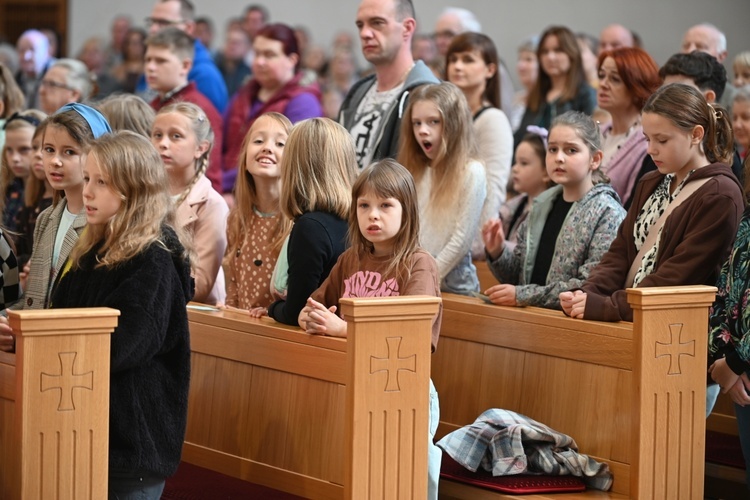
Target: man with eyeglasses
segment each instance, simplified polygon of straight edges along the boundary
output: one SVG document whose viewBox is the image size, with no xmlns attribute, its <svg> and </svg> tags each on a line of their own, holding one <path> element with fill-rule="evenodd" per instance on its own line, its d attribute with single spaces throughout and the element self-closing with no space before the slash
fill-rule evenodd
<svg viewBox="0 0 750 500">
<path fill-rule="evenodd" d="M 195 83 L 199 91 L 209 99 L 221 114 L 224 110 L 228 101 L 228 95 L 225 83 L 208 50 L 199 40 L 194 39 L 195 53 L 192 68 L 188 75 L 188 80 Z M 175 27 L 194 37 L 195 22 L 194 17 L 195 8 L 189 0 L 157 0 L 150 15 L 145 21 L 150 36 L 167 27 Z M 141 77 L 136 90 L 142 94 L 146 87 L 145 78 Z"/>
</svg>

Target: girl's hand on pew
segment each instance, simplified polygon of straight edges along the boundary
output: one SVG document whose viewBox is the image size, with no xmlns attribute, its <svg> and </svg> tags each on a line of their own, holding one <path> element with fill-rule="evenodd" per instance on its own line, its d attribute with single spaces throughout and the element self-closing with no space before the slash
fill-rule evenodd
<svg viewBox="0 0 750 500">
<path fill-rule="evenodd" d="M 722 393 L 730 392 L 740 378 L 740 376 L 733 372 L 727 364 L 725 359 L 721 358 L 710 365 L 708 371 L 712 379 L 721 386 Z"/>
<path fill-rule="evenodd" d="M 268 309 L 264 307 L 257 307 L 251 309 L 247 311 L 250 317 L 257 318 L 263 317 L 268 315 Z"/>
<path fill-rule="evenodd" d="M 572 318 L 583 319 L 585 309 L 587 294 L 579 290 L 572 292 L 562 292 L 559 296 L 560 302 L 564 313 Z"/>
<path fill-rule="evenodd" d="M 8 323 L 8 319 L 4 316 L 0 316 L 0 350 L 7 352 L 13 352 L 15 348 L 15 339 L 12 335 L 12 330 Z"/>
<path fill-rule="evenodd" d="M 491 287 L 484 292 L 493 304 L 507 306 L 517 306 L 516 295 L 516 288 L 514 285 L 504 284 L 499 284 Z"/>
<path fill-rule="evenodd" d="M 347 327 L 346 322 L 335 314 L 337 308 L 334 306 L 327 308 L 322 304 L 308 297 L 306 306 L 300 314 L 300 318 L 304 320 L 304 328 L 307 333 L 340 337 L 346 337 L 347 333 Z M 303 312 L 309 308 L 306 314 L 306 318 L 303 318 Z M 303 322 L 300 322 L 300 326 L 303 326 Z"/>
<path fill-rule="evenodd" d="M 747 393 L 750 389 L 750 380 L 744 372 L 737 380 L 733 386 L 728 391 L 728 392 L 732 400 L 737 404 L 744 407 L 745 406 L 750 405 L 750 394 Z"/>
<path fill-rule="evenodd" d="M 482 226 L 482 235 L 486 251 L 492 260 L 494 260 L 498 258 L 502 252 L 505 242 L 505 237 L 502 222 L 498 219 L 490 219 Z"/>
</svg>

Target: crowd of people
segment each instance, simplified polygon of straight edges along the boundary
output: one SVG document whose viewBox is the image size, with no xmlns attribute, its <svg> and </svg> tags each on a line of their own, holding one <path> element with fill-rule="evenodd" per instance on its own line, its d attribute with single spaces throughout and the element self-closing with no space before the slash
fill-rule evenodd
<svg viewBox="0 0 750 500">
<path fill-rule="evenodd" d="M 110 497 L 127 498 L 136 491 L 158 499 L 166 478 L 176 471 L 185 430 L 190 363 L 186 303 L 191 300 L 254 317 L 267 316 L 315 335 L 346 336 L 346 324 L 337 313 L 339 298 L 450 293 L 474 296 L 501 306 L 536 306 L 557 309 L 574 318 L 611 321 L 633 320 L 625 288 L 718 283 L 719 293 L 707 327 L 709 347 L 707 404 L 709 413 L 719 389 L 729 393 L 735 403 L 744 455 L 750 464 L 750 337 L 747 307 L 750 215 L 743 187 L 750 143 L 750 50 L 735 55 L 732 80 L 722 64 L 728 56 L 726 36 L 709 23 L 686 28 L 681 50 L 659 68 L 633 31 L 621 25 L 605 26 L 597 38 L 554 24 L 519 45 L 515 67 L 522 89 L 514 89 L 508 66 L 471 11 L 447 8 L 432 31 L 418 25 L 411 0 L 360 0 L 355 21 L 367 69 L 357 69 L 354 39 L 342 32 L 330 53 L 312 44 L 305 29 L 272 22 L 264 5 L 253 4 L 227 23 L 224 47 L 212 53 L 213 21 L 198 17 L 190 0 L 156 0 L 143 29 L 121 15 L 112 20 L 112 40 L 88 39 L 75 58 L 55 57 L 55 38 L 44 30 L 28 29 L 10 50 L 0 50 L 1 308 L 114 307 L 122 311 L 113 340 L 110 436 Z M 436 499 L 442 451 L 432 444 L 439 416 L 438 391 L 430 386 L 429 498 Z M 499 283 L 481 291 L 476 266 L 488 266 Z M 0 349 L 14 350 L 13 332 L 0 315 Z M 433 325 L 432 350 L 438 346 L 441 313 Z"/>
</svg>

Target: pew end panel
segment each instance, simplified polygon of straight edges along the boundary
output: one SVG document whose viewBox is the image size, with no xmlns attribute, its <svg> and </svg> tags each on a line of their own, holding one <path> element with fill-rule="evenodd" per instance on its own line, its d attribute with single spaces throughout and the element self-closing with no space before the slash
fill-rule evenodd
<svg viewBox="0 0 750 500">
<path fill-rule="evenodd" d="M 716 289 L 712 287 L 673 287 L 628 290 L 636 315 L 634 323 L 606 323 L 569 319 L 560 312 L 533 308 L 510 308 L 487 305 L 473 298 L 444 294 L 444 317 L 440 343 L 433 359 L 433 377 L 441 400 L 441 421 L 438 437 L 474 421 L 486 408 L 499 407 L 517 411 L 574 437 L 581 452 L 608 464 L 615 478 L 610 493 L 587 491 L 582 498 L 702 498 L 705 418 L 706 317 Z M 505 498 L 501 495 L 443 480 L 440 489 L 449 498 Z M 569 495 L 551 495 L 555 498 L 577 498 Z"/>
<path fill-rule="evenodd" d="M 119 311 L 107 308 L 74 309 L 31 311 L 8 311 L 9 322 L 16 336 L 16 351 L 14 355 L 4 353 L 0 360 L 1 391 L 3 419 L 0 432 L 4 442 L 3 449 L 4 464 L 10 464 L 9 471 L 0 477 L 3 499 L 56 499 L 105 498 L 107 493 L 110 359 L 110 335 L 116 327 Z M 11 391 L 11 380 L 15 383 Z"/>
<path fill-rule="evenodd" d="M 348 321 L 348 340 L 310 335 L 297 328 L 281 325 L 268 318 L 256 319 L 235 311 L 208 312 L 189 310 L 192 368 L 187 433 L 182 455 L 185 461 L 238 478 L 312 499 L 365 498 L 359 492 L 372 487 L 386 498 L 424 498 L 414 491 L 426 490 L 426 460 L 431 324 L 439 303 L 438 298 L 398 297 L 377 299 L 341 299 L 342 314 Z M 415 475 L 392 473 L 396 464 L 414 469 Z M 411 447 L 401 445 L 400 437 L 413 435 Z M 424 483 L 412 481 L 423 470 Z M 423 448 L 425 457 L 417 457 Z"/>
</svg>

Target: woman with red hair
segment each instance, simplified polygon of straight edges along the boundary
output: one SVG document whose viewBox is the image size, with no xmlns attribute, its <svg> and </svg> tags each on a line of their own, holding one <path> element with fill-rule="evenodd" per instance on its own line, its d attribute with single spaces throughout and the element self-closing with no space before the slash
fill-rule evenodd
<svg viewBox="0 0 750 500">
<path fill-rule="evenodd" d="M 641 110 L 650 96 L 661 84 L 657 65 L 649 54 L 640 48 L 620 48 L 603 52 L 598 59 L 598 69 L 599 85 L 597 92 L 598 106 L 611 114 L 612 121 L 601 127 L 603 158 L 601 167 L 609 178 L 612 186 L 617 192 L 626 208 L 629 206 L 637 181 L 644 172 L 651 169 L 643 161 L 651 162 L 646 153 L 647 145 L 641 125 Z"/>
<path fill-rule="evenodd" d="M 241 87 L 231 99 L 224 120 L 223 169 L 223 187 L 225 192 L 231 192 L 237 173 L 238 158 L 245 135 L 257 118 L 266 112 L 277 112 L 283 114 L 293 123 L 309 118 L 323 116 L 319 89 L 316 83 L 305 85 L 300 67 L 300 53 L 293 29 L 285 24 L 277 23 L 266 25 L 259 30 L 253 42 L 255 57 L 253 61 L 253 77 L 248 83 Z"/>
</svg>

